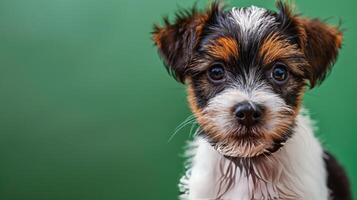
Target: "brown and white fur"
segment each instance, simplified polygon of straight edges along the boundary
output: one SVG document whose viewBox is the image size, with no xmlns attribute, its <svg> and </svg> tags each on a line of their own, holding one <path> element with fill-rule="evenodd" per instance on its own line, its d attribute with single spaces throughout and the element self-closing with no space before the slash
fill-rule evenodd
<svg viewBox="0 0 357 200">
<path fill-rule="evenodd" d="M 325 151 L 315 136 L 313 124 L 301 104 L 305 90 L 321 83 L 333 65 L 342 44 L 342 32 L 337 28 L 315 19 L 310 19 L 294 14 L 287 4 L 277 1 L 278 12 L 255 7 L 224 9 L 220 3 L 215 2 L 207 9 L 201 12 L 196 9 L 179 11 L 175 22 L 171 23 L 166 19 L 164 26 L 154 26 L 153 39 L 168 69 L 177 80 L 187 85 L 189 103 L 199 125 L 196 137 L 188 149 L 190 160 L 187 171 L 180 181 L 181 199 L 200 200 L 210 199 L 265 200 L 281 199 L 324 200 L 348 200 L 352 199 L 347 178 L 343 170 L 333 157 Z"/>
</svg>

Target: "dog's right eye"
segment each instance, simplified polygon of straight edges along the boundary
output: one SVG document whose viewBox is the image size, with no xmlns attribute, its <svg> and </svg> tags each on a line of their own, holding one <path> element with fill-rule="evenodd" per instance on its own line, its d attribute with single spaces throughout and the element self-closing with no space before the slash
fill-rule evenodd
<svg viewBox="0 0 357 200">
<path fill-rule="evenodd" d="M 219 83 L 224 81 L 225 79 L 225 70 L 223 65 L 219 63 L 215 63 L 209 68 L 208 72 L 208 76 L 211 81 L 215 83 Z"/>
</svg>

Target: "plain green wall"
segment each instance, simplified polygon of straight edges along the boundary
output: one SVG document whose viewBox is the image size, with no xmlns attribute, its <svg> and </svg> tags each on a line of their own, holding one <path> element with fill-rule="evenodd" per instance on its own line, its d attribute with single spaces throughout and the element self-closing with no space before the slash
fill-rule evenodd
<svg viewBox="0 0 357 200">
<path fill-rule="evenodd" d="M 151 24 L 161 21 L 162 16 L 173 13 L 179 7 L 193 6 L 194 0 L 170 1 L 166 0 L 0 0 L 0 200 L 116 200 L 120 199 L 157 200 L 176 199 L 177 193 L 176 185 L 183 168 L 183 150 L 190 128 L 186 127 L 168 143 L 168 139 L 175 129 L 190 113 L 187 107 L 184 88 L 168 76 L 150 40 Z M 318 135 L 326 146 L 334 153 L 347 169 L 353 183 L 353 190 L 357 192 L 357 165 L 356 154 L 357 124 L 356 120 L 357 108 L 357 63 L 355 54 L 357 47 L 356 0 L 297 0 L 298 10 L 307 15 L 325 18 L 342 17 L 346 29 L 344 46 L 333 72 L 322 86 L 307 94 L 305 103 L 319 127 Z M 252 4 L 273 8 L 274 2 L 263 0 L 238 0 L 229 2 L 236 6 L 246 6 Z M 200 8 L 205 5 L 206 1 L 199 1 Z"/>
</svg>

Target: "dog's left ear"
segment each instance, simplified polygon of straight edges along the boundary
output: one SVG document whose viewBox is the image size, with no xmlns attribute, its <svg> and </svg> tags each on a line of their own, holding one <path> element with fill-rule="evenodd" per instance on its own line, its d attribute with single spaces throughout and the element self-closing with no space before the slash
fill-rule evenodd
<svg viewBox="0 0 357 200">
<path fill-rule="evenodd" d="M 323 81 L 335 62 L 338 55 L 339 50 L 342 46 L 343 34 L 339 29 L 339 28 L 325 23 L 317 19 L 310 19 L 302 17 L 298 15 L 294 15 L 288 5 L 285 4 L 278 0 L 277 5 L 280 11 L 280 16 L 284 19 L 287 26 L 293 26 L 296 33 L 300 48 L 301 48 L 309 65 L 305 70 L 306 77 L 310 82 L 310 87 L 313 88 L 314 86 L 319 84 Z"/>
<path fill-rule="evenodd" d="M 302 43 L 304 50 L 305 56 L 309 63 L 311 68 L 307 70 L 311 88 L 320 83 L 325 79 L 326 75 L 330 70 L 335 62 L 338 55 L 339 50 L 342 45 L 343 34 L 338 28 L 324 23 L 317 19 L 310 19 L 302 18 L 298 17 L 297 19 L 300 24 L 305 32 L 305 38 L 303 38 Z"/>
<path fill-rule="evenodd" d="M 154 26 L 154 30 L 152 34 L 152 38 L 167 69 L 177 80 L 183 83 L 185 79 L 186 73 L 188 66 L 192 60 L 193 53 L 199 42 L 203 33 L 205 25 L 211 21 L 216 17 L 223 7 L 217 0 L 206 10 L 202 11 L 198 11 L 195 7 L 190 10 L 182 10 L 176 13 L 176 20 L 171 24 L 167 18 L 164 18 L 164 26 L 161 27 L 156 25 Z"/>
</svg>

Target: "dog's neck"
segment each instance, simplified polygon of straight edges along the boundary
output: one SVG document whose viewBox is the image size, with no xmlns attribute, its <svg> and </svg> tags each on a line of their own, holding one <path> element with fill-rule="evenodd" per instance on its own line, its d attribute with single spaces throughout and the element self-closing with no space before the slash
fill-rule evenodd
<svg viewBox="0 0 357 200">
<path fill-rule="evenodd" d="M 326 186 L 326 173 L 323 160 L 323 151 L 320 144 L 313 134 L 313 130 L 311 122 L 307 116 L 298 115 L 296 127 L 293 135 L 280 150 L 265 158 L 253 159 L 240 159 L 235 162 L 226 158 L 219 154 L 202 138 L 198 138 L 194 141 L 193 147 L 188 150 L 192 157 L 191 163 L 189 166 L 188 175 L 183 177 L 181 183 L 181 188 L 187 193 L 182 196 L 182 199 L 236 199 L 242 200 L 261 199 L 319 199 L 328 200 L 328 190 Z"/>
</svg>

